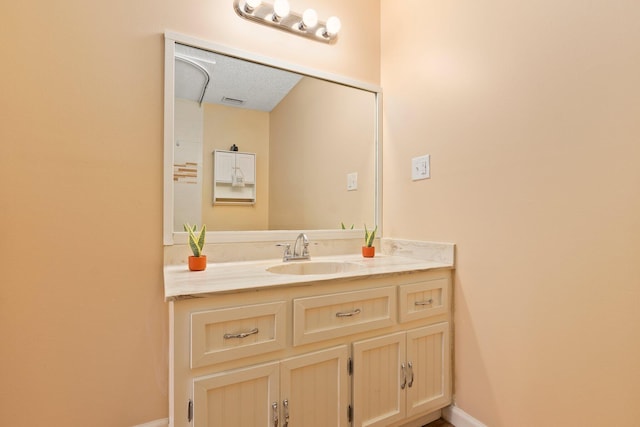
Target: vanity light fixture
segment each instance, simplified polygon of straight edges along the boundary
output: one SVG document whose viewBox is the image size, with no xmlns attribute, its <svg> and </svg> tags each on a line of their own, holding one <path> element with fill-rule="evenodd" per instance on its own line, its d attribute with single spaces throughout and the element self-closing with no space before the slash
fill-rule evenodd
<svg viewBox="0 0 640 427">
<path fill-rule="evenodd" d="M 313 9 L 308 9 L 303 12 L 302 19 L 298 24 L 298 28 L 300 31 L 304 31 L 309 28 L 315 27 L 318 23 L 318 19 L 317 12 Z"/>
<path fill-rule="evenodd" d="M 234 8 L 237 14 L 242 17 L 249 20 L 283 30 L 288 31 L 301 36 L 327 43 L 332 43 L 336 41 L 338 32 L 340 31 L 341 25 L 340 19 L 334 16 L 329 18 L 324 22 L 318 20 L 318 16 L 316 11 L 312 9 L 307 9 L 301 14 L 291 11 L 288 0 L 274 0 L 273 5 L 259 0 L 234 0 Z"/>
<path fill-rule="evenodd" d="M 334 37 L 338 33 L 341 28 L 341 23 L 338 17 L 332 16 L 327 21 L 324 34 L 327 37 Z"/>
<path fill-rule="evenodd" d="M 287 17 L 290 12 L 290 8 L 289 4 L 287 0 L 275 0 L 273 7 L 273 12 L 272 19 L 274 23 L 278 23 L 282 21 L 282 19 Z"/>
<path fill-rule="evenodd" d="M 245 12 L 250 13 L 261 4 L 261 0 L 246 0 L 244 8 Z"/>
</svg>

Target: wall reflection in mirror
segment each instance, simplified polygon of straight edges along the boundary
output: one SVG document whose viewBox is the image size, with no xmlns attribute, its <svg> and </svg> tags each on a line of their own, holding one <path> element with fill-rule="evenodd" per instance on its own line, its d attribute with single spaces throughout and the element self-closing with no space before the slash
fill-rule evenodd
<svg viewBox="0 0 640 427">
<path fill-rule="evenodd" d="M 180 232 L 184 223 L 205 224 L 210 231 L 282 230 L 338 229 L 342 223 L 358 228 L 375 222 L 377 108 L 376 93 L 188 46 L 176 44 L 175 64 L 174 145 L 173 185 L 174 201 L 174 231 Z M 255 153 L 255 203 L 233 204 L 214 203 L 214 150 L 226 150 L 237 147 L 238 152 Z M 348 178 L 357 173 L 357 181 L 349 183 L 354 189 L 348 189 Z"/>
</svg>

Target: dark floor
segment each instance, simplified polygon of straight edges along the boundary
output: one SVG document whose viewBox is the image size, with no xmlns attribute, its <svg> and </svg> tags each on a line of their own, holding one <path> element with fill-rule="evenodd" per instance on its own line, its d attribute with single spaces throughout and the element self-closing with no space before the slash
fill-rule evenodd
<svg viewBox="0 0 640 427">
<path fill-rule="evenodd" d="M 437 420 L 430 423 L 422 427 L 456 427 L 454 426 L 443 419 L 441 418 Z"/>
</svg>

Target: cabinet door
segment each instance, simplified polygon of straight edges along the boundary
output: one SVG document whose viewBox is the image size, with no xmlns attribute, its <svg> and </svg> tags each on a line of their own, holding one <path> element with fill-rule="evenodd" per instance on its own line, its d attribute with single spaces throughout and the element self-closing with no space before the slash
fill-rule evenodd
<svg viewBox="0 0 640 427">
<path fill-rule="evenodd" d="M 281 362 L 281 426 L 328 427 L 345 427 L 349 425 L 348 414 L 349 397 L 348 356 L 348 347 L 342 346 L 287 359 Z"/>
<path fill-rule="evenodd" d="M 406 393 L 406 368 L 405 364 L 406 336 L 405 331 L 380 337 L 353 343 L 353 397 L 354 427 L 369 426 L 383 427 L 404 418 Z"/>
<path fill-rule="evenodd" d="M 245 153 L 237 153 L 235 160 L 235 167 L 239 168 L 244 178 L 244 182 L 247 184 L 255 184 L 255 154 Z"/>
<path fill-rule="evenodd" d="M 408 370 L 407 403 L 407 416 L 433 411 L 449 404 L 451 399 L 450 368 L 449 323 L 445 322 L 420 328 L 407 332 L 407 366 Z"/>
<path fill-rule="evenodd" d="M 233 153 L 215 150 L 214 155 L 214 168 L 215 182 L 231 183 L 232 178 L 232 174 L 235 166 L 235 154 Z"/>
<path fill-rule="evenodd" d="M 279 363 L 275 362 L 249 368 L 236 370 L 194 379 L 194 403 L 193 407 L 194 427 L 271 427 L 275 425 L 274 418 L 278 417 L 279 409 Z"/>
</svg>

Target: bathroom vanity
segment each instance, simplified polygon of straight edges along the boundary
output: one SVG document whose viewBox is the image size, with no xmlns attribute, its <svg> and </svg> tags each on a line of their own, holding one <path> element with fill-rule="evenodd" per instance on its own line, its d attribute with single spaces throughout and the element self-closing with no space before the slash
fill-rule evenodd
<svg viewBox="0 0 640 427">
<path fill-rule="evenodd" d="M 170 427 L 280 427 L 421 426 L 440 417 L 440 409 L 451 402 L 451 292 L 454 245 L 382 239 L 376 242 L 381 254 L 368 260 L 360 256 L 363 229 L 337 228 L 343 222 L 381 226 L 381 135 L 382 96 L 381 87 L 174 33 L 165 33 L 165 49 L 164 274 L 165 296 L 170 308 Z M 263 96 L 279 99 L 268 118 L 268 126 L 250 125 L 235 109 L 217 104 L 223 75 L 229 75 L 234 92 L 251 87 L 250 83 L 294 78 L 290 92 Z M 217 169 L 206 162 L 212 150 L 226 150 L 221 141 L 239 141 L 245 151 L 255 152 L 255 166 L 239 166 L 256 174 L 242 173 L 243 187 L 227 183 L 228 172 L 217 184 L 252 190 L 240 200 L 224 196 L 233 205 L 202 203 Z M 190 272 L 184 264 L 188 249 L 183 223 L 211 225 L 205 252 L 213 262 L 202 272 Z M 291 242 L 304 229 L 313 245 L 297 253 L 295 244 L 290 259 L 312 254 L 312 260 L 282 262 L 275 259 L 283 242 Z M 251 137 L 233 132 L 219 134 L 221 127 L 204 121 L 232 115 L 245 130 L 252 129 Z M 198 80 L 191 73 L 201 71 L 204 83 L 212 72 L 215 63 L 216 85 L 188 89 Z M 344 189 L 344 171 L 357 177 L 357 192 Z M 184 184 L 174 172 L 189 164 L 189 182 Z M 283 85 L 261 84 L 263 90 Z M 205 134 L 216 128 L 215 138 Z M 259 189 L 268 181 L 269 191 Z M 252 72 L 237 73 L 238 67 Z"/>
<path fill-rule="evenodd" d="M 170 306 L 170 425 L 175 427 L 282 426 L 419 426 L 439 417 L 439 410 L 451 402 L 451 263 L 431 261 L 399 256 L 381 256 L 366 260 L 358 255 L 317 258 L 304 263 L 320 266 L 306 272 L 276 260 L 210 264 L 205 272 L 188 272 L 184 266 L 166 266 L 165 271 L 165 294 Z"/>
</svg>

